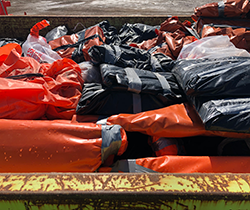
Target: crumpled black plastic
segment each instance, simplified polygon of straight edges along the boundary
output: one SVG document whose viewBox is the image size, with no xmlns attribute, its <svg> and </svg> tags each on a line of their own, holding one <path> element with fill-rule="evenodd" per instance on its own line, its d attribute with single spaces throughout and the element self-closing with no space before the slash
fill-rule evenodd
<svg viewBox="0 0 250 210">
<path fill-rule="evenodd" d="M 212 59 L 180 60 L 176 64 L 173 69 L 173 72 L 188 98 L 193 104 L 205 126 L 205 129 L 210 130 L 245 133 L 250 133 L 250 94 L 249 90 L 250 86 L 250 57 L 226 57 L 228 58 Z"/>
<path fill-rule="evenodd" d="M 82 95 L 79 101 L 75 112 L 79 115 L 89 114 L 106 115 L 108 116 L 116 114 L 125 113 L 134 114 L 133 99 L 133 92 L 123 91 L 115 91 L 99 83 L 85 83 L 83 87 Z M 141 102 L 142 108 L 141 106 L 141 111 L 145 111 L 157 109 L 165 107 L 170 105 L 174 102 L 161 94 L 154 95 L 150 94 L 140 93 Z"/>
<path fill-rule="evenodd" d="M 173 60 L 169 57 L 162 53 L 155 53 L 151 55 L 151 59 L 152 71 L 155 72 L 171 72 L 175 64 L 175 60 Z"/>
<path fill-rule="evenodd" d="M 195 97 L 195 107 L 197 111 L 205 126 L 206 131 L 207 130 L 224 131 L 231 132 L 246 133 L 250 133 L 250 98 L 234 98 L 211 100 L 201 103 L 199 102 L 197 106 L 197 101 L 202 100 L 204 101 L 204 99 L 200 99 L 200 97 Z"/>
<path fill-rule="evenodd" d="M 7 44 L 12 43 L 16 43 L 20 45 L 21 45 L 25 42 L 22 40 L 21 40 L 14 38 L 0 38 L 0 47 L 1 47 Z"/>
<path fill-rule="evenodd" d="M 106 40 L 105 41 L 106 44 L 116 43 L 120 43 L 120 38 L 118 37 L 118 33 L 116 28 L 114 26 L 110 25 L 109 21 L 107 20 L 105 20 L 97 24 L 103 31 L 104 35 Z"/>
<path fill-rule="evenodd" d="M 91 47 L 88 52 L 92 62 L 97 65 L 105 63 L 114 65 L 125 68 L 125 67 L 129 67 L 147 70 L 152 70 L 151 61 L 151 55 L 147 51 L 127 45 L 115 45 L 111 44 L 109 45 L 105 44 L 103 45 L 98 46 L 96 45 Z"/>
<path fill-rule="evenodd" d="M 155 29 L 160 29 L 160 26 L 152 26 L 140 23 L 130 24 L 132 23 L 125 23 L 121 28 L 118 36 L 120 40 L 120 43 L 118 44 L 129 44 L 133 42 L 134 43 L 140 43 L 145 40 L 152 39 L 158 36 L 157 35 L 155 32 Z"/>
<path fill-rule="evenodd" d="M 67 26 L 63 25 L 59 26 L 58 26 L 49 31 L 45 36 L 46 41 L 48 42 L 52 40 L 56 39 L 65 35 L 67 35 L 69 30 L 68 30 Z"/>
<path fill-rule="evenodd" d="M 175 65 L 172 70 L 178 81 L 180 85 L 188 96 L 201 96 L 221 98 L 230 97 L 243 97 L 250 96 L 250 57 L 226 57 L 225 58 L 213 59 L 204 59 L 182 60 L 177 61 Z"/>
<path fill-rule="evenodd" d="M 150 94 L 154 95 L 161 94 L 174 104 L 177 103 L 182 103 L 186 101 L 185 93 L 182 90 L 178 84 L 176 79 L 172 72 L 162 72 L 156 73 L 165 78 L 169 86 L 168 88 L 163 87 L 155 73 L 150 71 L 137 69 L 125 68 L 120 67 L 108 64 L 100 64 L 100 70 L 102 78 L 103 84 L 110 88 L 114 90 L 125 91 L 129 91 L 130 80 L 125 70 L 129 71 L 133 70 L 141 81 L 141 88 L 140 92 L 143 93 Z"/>
</svg>

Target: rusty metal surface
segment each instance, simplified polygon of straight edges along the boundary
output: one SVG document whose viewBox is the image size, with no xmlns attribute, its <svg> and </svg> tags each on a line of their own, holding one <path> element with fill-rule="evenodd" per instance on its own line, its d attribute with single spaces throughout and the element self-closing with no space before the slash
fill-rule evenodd
<svg viewBox="0 0 250 210">
<path fill-rule="evenodd" d="M 45 173 L 46 174 L 0 174 L 0 209 L 18 209 L 30 210 L 37 209 L 130 209 L 250 209 L 250 179 L 249 174 L 151 174 L 102 174 L 92 173 L 88 174 L 74 173 Z"/>
<path fill-rule="evenodd" d="M 142 23 L 152 25 L 159 25 L 169 17 L 167 16 L 74 16 L 70 15 L 64 16 L 58 16 L 54 15 L 48 16 L 16 16 L 0 16 L 0 38 L 19 38 L 26 39 L 32 26 L 44 19 L 48 20 L 50 22 L 50 26 L 46 28 L 41 31 L 41 35 L 45 35 L 47 32 L 60 25 L 65 25 L 71 30 L 76 27 L 76 30 L 81 30 L 85 27 L 89 27 L 94 25 L 102 21 L 107 20 L 109 21 L 110 25 L 115 26 L 119 30 L 121 26 L 125 23 Z M 191 20 L 191 18 L 186 16 L 179 16 L 180 21 Z"/>
</svg>

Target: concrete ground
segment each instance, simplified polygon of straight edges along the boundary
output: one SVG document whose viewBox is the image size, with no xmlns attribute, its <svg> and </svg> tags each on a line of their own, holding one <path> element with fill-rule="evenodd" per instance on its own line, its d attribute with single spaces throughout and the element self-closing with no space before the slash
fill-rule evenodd
<svg viewBox="0 0 250 210">
<path fill-rule="evenodd" d="M 7 8 L 8 14 L 19 15 L 24 15 L 25 12 L 28 15 L 178 15 L 191 15 L 193 12 L 195 7 L 204 5 L 205 3 L 215 2 L 210 0 L 194 0 L 196 1 L 188 0 L 118 0 L 88 0 L 82 1 L 78 0 L 62 0 L 40 1 L 34 0 L 26 1 L 18 0 L 14 1 L 10 0 L 11 6 Z"/>
</svg>

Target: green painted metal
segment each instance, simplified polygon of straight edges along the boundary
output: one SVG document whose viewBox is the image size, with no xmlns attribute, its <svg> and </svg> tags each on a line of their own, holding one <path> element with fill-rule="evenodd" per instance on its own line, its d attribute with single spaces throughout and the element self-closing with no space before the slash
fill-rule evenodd
<svg viewBox="0 0 250 210">
<path fill-rule="evenodd" d="M 87 174 L 75 173 L 33 173 L 29 174 L 0 174 L 0 209 L 46 210 L 49 209 L 54 210 L 79 209 L 165 209 L 196 210 L 200 209 L 204 210 L 239 209 L 250 209 L 250 178 L 248 174 L 157 174 L 153 173 L 145 174 L 105 174 L 91 173 Z"/>
</svg>

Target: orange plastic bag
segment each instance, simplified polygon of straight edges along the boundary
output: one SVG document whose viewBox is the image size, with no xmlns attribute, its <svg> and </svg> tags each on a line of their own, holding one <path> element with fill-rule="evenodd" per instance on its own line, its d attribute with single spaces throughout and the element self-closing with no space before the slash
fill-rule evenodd
<svg viewBox="0 0 250 210">
<path fill-rule="evenodd" d="M 92 46 L 96 45 L 100 45 L 104 44 L 105 40 L 105 38 L 104 34 L 102 30 L 99 26 L 93 26 L 83 31 L 84 37 L 79 38 L 79 34 L 66 35 L 54 40 L 50 41 L 49 44 L 53 50 L 57 52 L 62 58 L 70 58 L 79 63 L 83 61 L 89 61 L 90 59 L 90 55 L 89 57 L 88 51 Z"/>
<path fill-rule="evenodd" d="M 116 125 L 109 126 L 97 125 L 94 123 L 71 123 L 70 121 L 62 120 L 49 121 L 45 120 L 8 120 L 0 119 L 0 137 L 1 141 L 0 154 L 0 172 L 19 172 L 17 173 L 26 172 L 94 172 L 110 155 L 115 154 L 120 155 L 126 150 L 127 144 L 127 139 L 125 131 L 120 126 Z"/>
<path fill-rule="evenodd" d="M 160 157 L 155 157 L 135 159 L 120 160 L 116 162 L 113 166 L 107 167 L 102 166 L 98 170 L 98 172 L 108 173 L 106 172 L 135 173 L 153 173 L 157 172 L 162 173 L 249 173 L 250 171 L 248 166 L 250 163 L 250 157 L 228 156 L 223 157 L 215 156 L 209 157 L 211 156 L 162 156 Z"/>
<path fill-rule="evenodd" d="M 239 17 L 244 18 L 246 14 L 250 11 L 250 2 L 247 0 L 224 0 L 224 1 L 209 3 L 199 7 L 196 7 L 194 10 L 194 14 L 191 16 L 193 20 L 197 21 L 199 17 Z"/>
<path fill-rule="evenodd" d="M 250 162 L 250 157 L 220 157 L 198 156 L 163 156 L 155 158 L 149 158 L 137 159 L 136 164 L 150 169 L 158 172 L 165 173 L 249 173 L 250 171 L 248 166 Z"/>
<path fill-rule="evenodd" d="M 155 38 L 151 40 L 143 41 L 142 43 L 138 44 L 133 43 L 129 45 L 131 46 L 146 50 L 150 50 L 150 52 L 155 53 L 162 53 L 171 58 L 174 60 L 177 58 L 183 46 L 192 42 L 196 40 L 195 37 L 191 36 L 186 36 L 184 32 L 178 30 L 172 33 L 167 33 L 163 31 L 160 31 L 156 30 L 158 37 Z M 156 47 L 154 50 L 152 49 Z"/>
<path fill-rule="evenodd" d="M 202 135 L 206 132 L 203 125 L 195 111 L 190 105 L 186 104 L 178 104 L 160 109 L 138 113 L 139 114 L 122 114 L 110 116 L 107 120 L 107 123 L 116 124 L 120 125 L 127 131 L 136 132 L 140 132 L 146 134 L 150 136 L 167 137 L 184 137 L 191 136 Z M 190 114 L 192 117 L 191 119 Z"/>
<path fill-rule="evenodd" d="M 187 103 L 183 104 L 178 104 L 155 110 L 143 112 L 136 114 L 122 114 L 110 116 L 107 120 L 107 124 L 118 124 L 122 126 L 126 131 L 135 132 L 140 132 L 152 136 L 160 137 L 177 138 L 195 136 L 216 136 L 236 138 L 250 138 L 250 134 L 244 133 L 240 133 L 217 131 L 213 131 L 205 130 L 204 126 L 197 113 L 193 106 Z"/>
<path fill-rule="evenodd" d="M 22 57 L 21 55 L 22 51 L 19 45 L 15 44 L 8 44 L 0 48 L 0 65 L 1 89 L 0 118 L 17 119 L 39 119 L 43 118 L 56 119 L 60 118 L 63 119 L 71 119 L 75 112 L 76 107 L 81 94 L 83 82 L 79 65 L 72 60 L 64 58 L 56 61 L 51 64 L 43 63 L 45 64 L 40 64 L 34 59 L 30 57 Z M 30 74 L 37 74 L 37 77 L 24 77 Z"/>
</svg>

